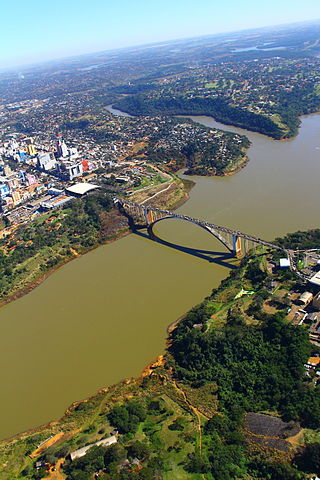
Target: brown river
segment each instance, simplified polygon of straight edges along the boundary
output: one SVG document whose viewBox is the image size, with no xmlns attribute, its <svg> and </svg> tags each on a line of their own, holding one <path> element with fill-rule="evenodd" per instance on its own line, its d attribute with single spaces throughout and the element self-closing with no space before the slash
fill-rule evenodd
<svg viewBox="0 0 320 480">
<path fill-rule="evenodd" d="M 200 301 L 227 275 L 234 261 L 229 258 L 223 246 L 208 233 L 191 224 L 171 220 L 158 223 L 157 234 L 174 245 L 166 245 L 150 241 L 143 236 L 130 235 L 112 244 L 102 246 L 62 267 L 32 292 L 0 310 L 0 383 L 1 387 L 0 408 L 0 439 L 60 417 L 69 404 L 93 394 L 100 388 L 114 383 L 124 378 L 138 375 L 144 366 L 164 350 L 167 326 Z M 319 226 L 320 174 L 320 114 L 303 118 L 298 136 L 294 140 L 278 142 L 261 135 L 222 125 L 207 117 L 198 117 L 197 121 L 210 126 L 218 126 L 222 129 L 246 133 L 252 142 L 249 152 L 250 161 L 246 167 L 234 176 L 223 178 L 209 178 L 193 177 L 196 183 L 187 202 L 180 208 L 179 212 L 227 226 L 270 240 L 287 232 Z"/>
</svg>

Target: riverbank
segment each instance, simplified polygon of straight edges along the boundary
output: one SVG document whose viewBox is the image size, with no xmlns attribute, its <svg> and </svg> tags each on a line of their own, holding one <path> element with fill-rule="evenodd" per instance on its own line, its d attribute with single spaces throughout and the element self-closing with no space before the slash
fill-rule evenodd
<svg viewBox="0 0 320 480">
<path fill-rule="evenodd" d="M 39 269 L 30 272 L 28 276 L 32 276 L 32 281 L 30 281 L 17 290 L 10 294 L 4 299 L 0 301 L 0 308 L 26 295 L 43 283 L 47 279 L 60 268 L 74 260 L 98 248 L 103 245 L 107 245 L 122 238 L 131 233 L 128 224 L 125 226 L 123 225 L 126 220 L 123 216 L 119 215 L 117 209 L 112 212 L 108 213 L 110 226 L 112 233 L 106 241 L 96 244 L 87 248 L 83 248 L 78 251 L 71 247 L 69 249 L 70 255 L 60 261 L 44 273 Z M 150 205 L 171 210 L 178 208 L 189 199 L 189 191 L 193 188 L 194 182 L 180 179 L 175 176 L 169 185 L 170 189 L 168 188 L 161 190 L 163 187 L 160 185 L 140 193 L 138 191 L 130 197 L 134 201 L 140 203 L 148 202 L 149 197 L 153 197 Z"/>
<path fill-rule="evenodd" d="M 16 292 L 11 296 L 4 300 L 0 302 L 0 308 L 26 295 L 39 286 L 54 273 L 65 265 L 76 259 L 81 257 L 86 254 L 98 248 L 102 245 L 106 245 L 111 243 L 122 238 L 131 232 L 127 229 L 121 231 L 121 228 L 117 233 L 115 237 L 104 242 L 102 244 L 98 244 L 85 250 L 80 253 L 73 250 L 73 256 L 65 259 L 58 264 L 53 267 L 47 272 L 43 274 L 40 274 L 40 276 L 27 285 Z"/>
<path fill-rule="evenodd" d="M 197 102 L 201 101 L 195 108 L 192 108 L 192 101 L 183 107 L 174 104 L 177 102 L 172 98 L 169 99 L 170 107 L 168 108 L 164 105 L 157 107 L 148 109 L 148 102 L 144 101 L 139 106 L 139 101 L 131 105 L 131 96 L 127 96 L 113 105 L 105 106 L 113 115 L 120 111 L 123 116 L 139 118 L 145 116 L 153 116 L 162 115 L 178 117 L 199 116 L 209 116 L 213 118 L 217 121 L 229 126 L 233 126 L 237 128 L 246 129 L 252 132 L 263 134 L 275 140 L 294 138 L 297 134 L 296 130 L 292 131 L 287 125 L 276 122 L 267 116 L 259 113 L 254 113 L 244 109 L 243 112 L 245 116 L 247 115 L 247 122 L 235 117 L 231 118 L 226 114 L 229 107 L 232 112 L 232 107 L 225 105 L 225 114 L 214 109 L 214 104 L 210 110 L 206 105 L 202 105 L 201 99 L 193 99 Z"/>
<path fill-rule="evenodd" d="M 58 421 L 48 423 L 0 442 L 0 470 L 3 480 L 28 478 L 35 469 L 36 462 L 45 458 L 46 470 L 55 466 L 62 474 L 66 456 L 82 446 L 97 442 L 109 436 L 114 426 L 109 419 L 109 413 L 120 404 L 125 405 L 129 402 L 143 405 L 147 410 L 148 422 L 131 435 L 130 440 L 149 441 L 150 426 L 163 429 L 161 439 L 165 446 L 164 450 L 171 465 L 176 465 L 167 478 L 181 478 L 177 473 L 177 467 L 183 471 L 187 455 L 198 450 L 206 431 L 200 428 L 220 410 L 216 383 L 212 381 L 197 387 L 184 380 L 178 380 L 173 361 L 171 347 L 170 352 L 159 356 L 153 361 L 147 364 L 139 377 L 126 379 L 108 387 L 100 389 L 97 393 L 83 400 L 74 402 L 67 408 L 63 417 Z M 266 259 L 272 260 L 272 254 L 260 247 L 257 255 L 253 254 L 201 303 L 167 328 L 170 332 L 179 325 L 180 330 L 190 331 L 197 330 L 198 334 L 214 329 L 227 328 L 229 323 L 234 322 L 233 329 L 241 329 L 245 325 L 254 332 L 262 317 L 269 312 L 269 303 L 274 301 L 273 294 L 269 290 L 269 296 L 261 301 L 259 294 L 261 287 L 261 277 L 249 275 L 255 264 L 262 274 L 267 275 Z M 272 456 L 276 451 L 279 461 L 287 461 L 289 449 L 292 456 L 298 447 L 305 445 L 307 436 L 319 437 L 316 430 L 304 429 L 301 433 L 298 444 L 279 436 L 279 443 L 274 441 L 269 445 L 270 438 L 263 433 L 258 437 L 265 439 L 267 454 Z M 283 272 L 277 271 L 273 276 L 279 283 L 278 288 L 295 289 L 295 282 L 282 277 Z M 254 453 L 257 442 L 252 437 L 251 432 L 246 429 L 242 432 L 245 436 L 248 449 Z M 153 410 L 160 403 L 171 412 L 158 418 Z M 283 315 L 288 306 L 279 302 L 273 309 L 273 313 Z M 235 294 L 244 288 L 257 293 L 248 296 L 244 295 L 240 297 Z M 170 448 L 176 439 L 172 440 L 172 435 L 179 435 L 180 449 Z M 181 422 L 178 429 L 167 427 L 175 422 Z M 196 477 L 186 473 L 183 478 L 192 480 Z M 125 442 L 126 438 L 121 431 L 119 437 Z M 193 324 L 200 319 L 204 324 Z M 286 324 L 285 328 L 298 328 Z M 192 335 L 193 340 L 200 335 Z M 178 338 L 173 338 L 174 342 L 179 342 Z M 259 320 L 252 319 L 255 314 Z M 250 356 L 253 350 L 249 349 Z"/>
<path fill-rule="evenodd" d="M 54 438 L 58 439 L 50 446 L 50 450 L 59 448 L 67 443 L 71 449 L 79 448 L 83 440 L 88 444 L 88 439 L 97 440 L 97 429 L 101 431 L 100 418 L 105 422 L 106 415 L 115 405 L 132 399 L 138 401 L 147 397 L 158 399 L 159 395 L 168 397 L 171 407 L 174 405 L 176 414 L 187 418 L 194 423 L 198 432 L 198 415 L 203 416 L 203 420 L 209 419 L 209 415 L 198 412 L 194 419 L 192 415 L 193 407 L 197 410 L 202 409 L 203 400 L 199 406 L 196 402 L 197 396 L 189 387 L 177 384 L 173 378 L 166 364 L 167 360 L 167 353 L 158 356 L 144 367 L 139 376 L 132 378 L 126 378 L 117 383 L 100 389 L 95 393 L 81 400 L 72 402 L 66 409 L 62 417 L 56 421 L 51 421 L 40 426 L 25 431 L 0 441 L 0 472 L 3 480 L 25 478 L 19 476 L 20 472 L 35 463 L 46 450 L 42 450 L 36 456 L 35 452 L 39 452 L 39 447 L 49 439 Z M 169 345 L 168 338 L 181 321 L 188 315 L 187 311 L 167 327 L 167 349 Z M 87 433 L 89 425 L 97 425 L 93 432 Z"/>
</svg>

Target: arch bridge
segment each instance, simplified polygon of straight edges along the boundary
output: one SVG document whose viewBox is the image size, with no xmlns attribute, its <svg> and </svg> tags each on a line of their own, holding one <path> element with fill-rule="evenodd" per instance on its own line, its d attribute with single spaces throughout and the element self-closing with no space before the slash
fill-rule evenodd
<svg viewBox="0 0 320 480">
<path fill-rule="evenodd" d="M 256 237 L 234 230 L 191 217 L 145 205 L 135 203 L 125 200 L 114 198 L 114 203 L 136 222 L 141 223 L 147 226 L 149 236 L 154 240 L 155 236 L 153 230 L 154 225 L 159 222 L 166 219 L 179 219 L 196 225 L 206 230 L 216 238 L 232 253 L 238 258 L 242 257 L 246 253 L 257 245 L 262 245 L 274 249 L 282 250 L 291 260 L 293 252 L 277 245 Z"/>
</svg>

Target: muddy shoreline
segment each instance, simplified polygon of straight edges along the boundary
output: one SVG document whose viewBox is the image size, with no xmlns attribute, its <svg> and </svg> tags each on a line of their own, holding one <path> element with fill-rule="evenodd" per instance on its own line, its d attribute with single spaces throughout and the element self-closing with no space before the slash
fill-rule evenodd
<svg viewBox="0 0 320 480">
<path fill-rule="evenodd" d="M 70 262 L 85 255 L 98 248 L 102 246 L 107 245 L 116 241 L 132 233 L 128 226 L 123 232 L 124 227 L 122 225 L 114 235 L 114 237 L 109 239 L 102 243 L 99 243 L 85 250 L 80 253 L 78 252 L 71 257 L 65 259 L 48 271 L 41 275 L 35 280 L 0 302 L 0 308 L 26 295 L 39 286 L 48 278 L 59 269 Z M 171 208 L 173 210 L 177 209 L 185 203 L 189 198 L 189 192 L 193 187 L 195 183 L 191 180 L 183 181 L 185 194 L 183 198 L 179 199 Z M 159 195 L 160 200 L 162 195 Z"/>
<path fill-rule="evenodd" d="M 29 293 L 34 289 L 41 285 L 45 280 L 59 269 L 70 262 L 94 250 L 95 250 L 101 246 L 109 244 L 122 238 L 126 236 L 131 233 L 129 229 L 116 235 L 116 238 L 108 240 L 100 244 L 98 244 L 76 255 L 75 254 L 71 257 L 67 258 L 60 263 L 56 265 L 51 269 L 47 272 L 11 296 L 4 300 L 0 301 L 0 308 L 20 298 Z"/>
</svg>

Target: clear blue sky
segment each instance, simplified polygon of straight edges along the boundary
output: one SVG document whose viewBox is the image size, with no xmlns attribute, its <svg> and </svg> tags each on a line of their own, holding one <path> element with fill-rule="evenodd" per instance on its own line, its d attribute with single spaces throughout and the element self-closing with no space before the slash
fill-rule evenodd
<svg viewBox="0 0 320 480">
<path fill-rule="evenodd" d="M 316 19 L 320 18 L 320 0 L 144 0 L 1 0 L 0 50 L 0 68 L 96 51 L 173 39 L 211 34 L 277 24 Z"/>
</svg>

